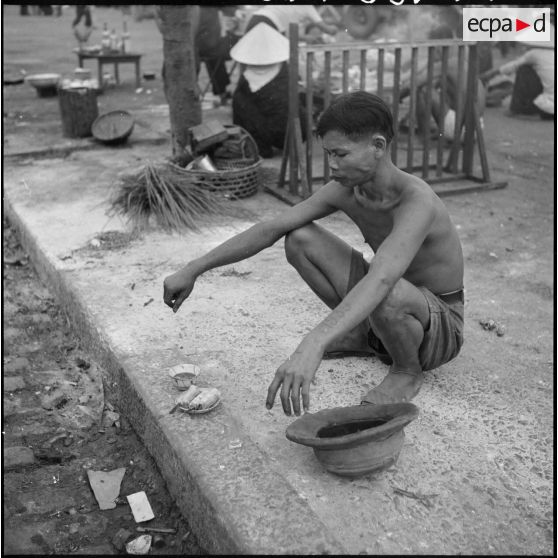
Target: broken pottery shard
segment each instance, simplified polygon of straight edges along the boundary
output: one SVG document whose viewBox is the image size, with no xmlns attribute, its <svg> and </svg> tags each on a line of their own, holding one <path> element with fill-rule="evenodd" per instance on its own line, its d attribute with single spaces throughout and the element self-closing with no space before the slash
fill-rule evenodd
<svg viewBox="0 0 558 558">
<path fill-rule="evenodd" d="M 155 517 L 149 502 L 146 495 L 144 491 L 141 491 L 127 496 L 128 502 L 132 511 L 135 521 L 138 523 L 150 520 Z"/>
<path fill-rule="evenodd" d="M 111 541 L 115 548 L 121 552 L 124 548 L 126 543 L 133 535 L 133 533 L 121 527 L 114 536 Z"/>
<path fill-rule="evenodd" d="M 199 410 L 208 409 L 216 404 L 220 399 L 220 392 L 215 388 L 205 388 L 191 401 L 189 405 L 190 409 Z"/>
<path fill-rule="evenodd" d="M 109 410 L 107 410 L 103 412 L 102 425 L 104 428 L 108 428 L 114 425 L 120 418 L 120 414 L 116 412 Z"/>
<path fill-rule="evenodd" d="M 143 535 L 126 544 L 126 550 L 128 554 L 135 555 L 144 555 L 148 553 L 151 545 L 152 537 L 151 535 Z"/>
<path fill-rule="evenodd" d="M 191 401 L 198 395 L 202 392 L 202 389 L 192 384 L 186 391 L 176 398 L 175 402 L 182 407 L 188 409 Z"/>
<path fill-rule="evenodd" d="M 119 495 L 121 482 L 127 468 L 120 468 L 109 472 L 99 471 L 87 470 L 90 485 L 98 502 L 100 510 L 114 509 L 117 506 L 115 501 Z"/>
</svg>

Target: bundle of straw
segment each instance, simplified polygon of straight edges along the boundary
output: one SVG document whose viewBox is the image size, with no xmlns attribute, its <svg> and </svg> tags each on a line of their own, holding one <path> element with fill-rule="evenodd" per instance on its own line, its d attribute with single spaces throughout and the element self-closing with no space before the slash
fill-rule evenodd
<svg viewBox="0 0 558 558">
<path fill-rule="evenodd" d="M 222 215 L 228 213 L 227 201 L 166 164 L 157 166 L 148 162 L 141 171 L 122 177 L 119 187 L 111 198 L 109 214 L 121 214 L 137 229 L 148 228 L 151 217 L 162 228 L 167 231 L 180 230 L 185 228 L 199 231 L 199 225 L 211 215 Z"/>
</svg>

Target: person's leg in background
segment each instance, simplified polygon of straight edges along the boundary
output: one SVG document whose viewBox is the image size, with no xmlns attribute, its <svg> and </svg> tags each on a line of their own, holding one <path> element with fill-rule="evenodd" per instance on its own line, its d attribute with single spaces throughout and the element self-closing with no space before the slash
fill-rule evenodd
<svg viewBox="0 0 558 558">
<path fill-rule="evenodd" d="M 521 114 L 532 115 L 540 113 L 539 109 L 533 104 L 533 100 L 542 93 L 543 87 L 540 78 L 532 67 L 528 65 L 522 65 L 517 69 L 509 109 L 511 114 Z"/>
</svg>

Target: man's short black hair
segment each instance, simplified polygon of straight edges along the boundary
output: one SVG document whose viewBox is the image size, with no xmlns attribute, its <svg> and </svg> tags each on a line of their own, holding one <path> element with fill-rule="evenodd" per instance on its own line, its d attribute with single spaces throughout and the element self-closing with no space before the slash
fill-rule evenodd
<svg viewBox="0 0 558 558">
<path fill-rule="evenodd" d="M 394 137 L 393 122 L 393 117 L 390 109 L 383 99 L 376 95 L 363 91 L 356 91 L 349 93 L 343 94 L 336 98 L 323 113 L 319 119 L 316 131 L 318 137 L 322 137 L 329 131 L 339 131 L 351 139 L 358 139 L 376 133 L 380 133 L 384 135 L 388 145 Z"/>
</svg>

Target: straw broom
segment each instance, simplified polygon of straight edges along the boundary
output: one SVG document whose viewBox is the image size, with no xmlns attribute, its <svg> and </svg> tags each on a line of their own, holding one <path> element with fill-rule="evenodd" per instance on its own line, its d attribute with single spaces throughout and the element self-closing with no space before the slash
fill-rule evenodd
<svg viewBox="0 0 558 558">
<path fill-rule="evenodd" d="M 209 216 L 230 214 L 230 207 L 224 198 L 204 187 L 190 177 L 176 170 L 170 165 L 154 165 L 148 162 L 143 169 L 133 174 L 123 176 L 116 192 L 111 197 L 109 215 L 123 215 L 137 230 L 147 228 L 151 219 L 160 227 L 169 232 L 183 229 L 200 230 L 199 225 L 206 221 Z"/>
</svg>

